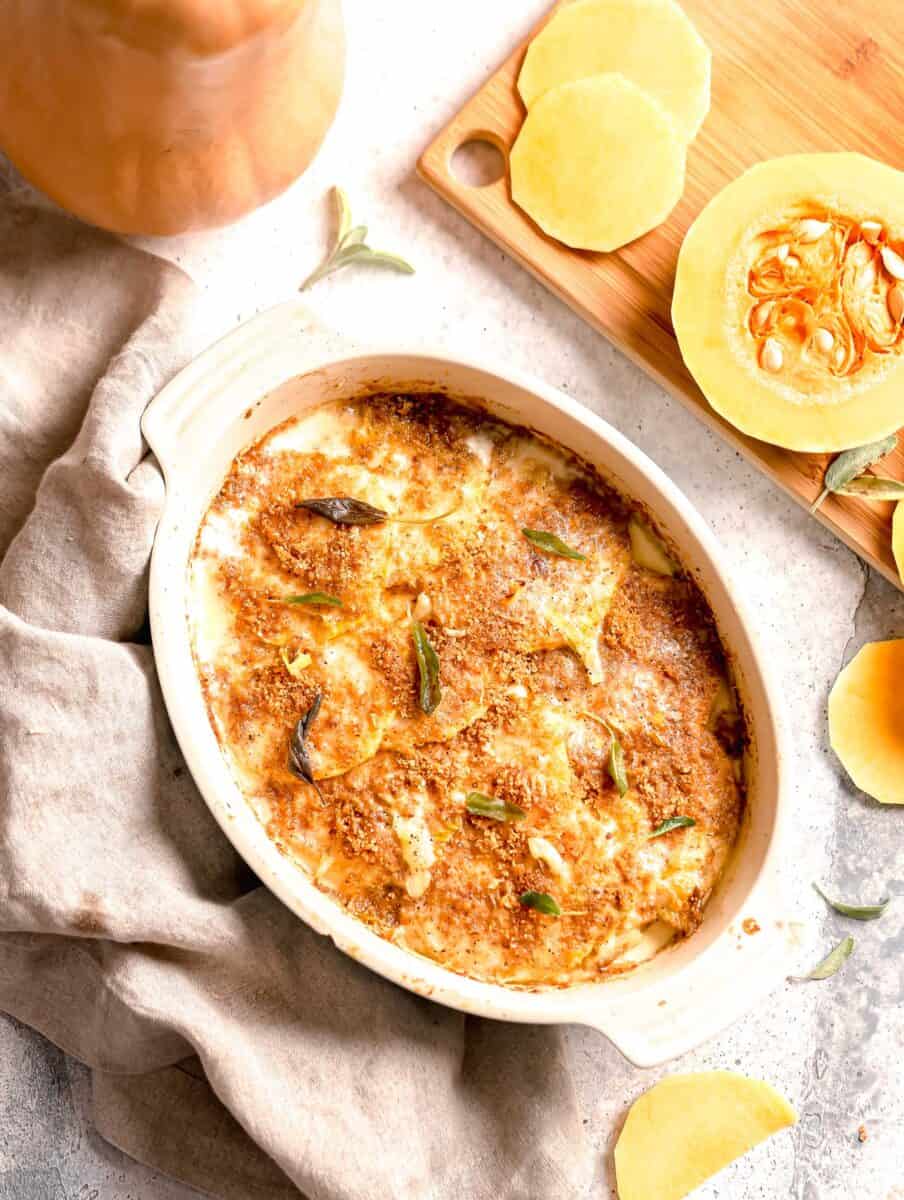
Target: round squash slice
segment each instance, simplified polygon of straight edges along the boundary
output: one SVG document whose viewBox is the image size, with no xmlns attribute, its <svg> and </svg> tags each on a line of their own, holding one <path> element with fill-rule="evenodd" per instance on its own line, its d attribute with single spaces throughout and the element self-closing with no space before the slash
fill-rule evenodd
<svg viewBox="0 0 904 1200">
<path fill-rule="evenodd" d="M 540 96 L 559 84 L 607 72 L 619 72 L 656 99 L 673 115 L 684 138 L 689 142 L 698 131 L 708 111 L 710 100 L 711 53 L 682 9 L 672 0 L 579 0 L 560 9 L 529 46 L 518 81 L 519 93 L 529 109 Z"/>
<path fill-rule="evenodd" d="M 904 415 L 904 173 L 856 153 L 789 156 L 762 162 L 730 184 L 707 205 L 687 234 L 679 256 L 672 313 L 675 330 L 685 362 L 713 408 L 744 433 L 793 450 L 818 452 L 838 451 L 879 439 L 903 425 Z"/>
<path fill-rule="evenodd" d="M 796 1123 L 798 1117 L 788 1101 L 768 1084 L 731 1072 L 717 1071 L 666 1077 L 634 1102 L 614 1150 L 619 1200 L 681 1200 L 703 1182 L 774 1133 Z"/>
<path fill-rule="evenodd" d="M 685 145 L 672 118 L 655 99 L 619 74 L 605 74 L 561 85 L 545 93 L 530 110 L 510 155 L 512 198 L 547 234 L 572 247 L 600 251 L 614 250 L 662 223 L 680 197 L 684 184 Z"/>
<path fill-rule="evenodd" d="M 896 506 L 893 518 L 892 531 L 892 546 L 895 563 L 902 583 L 904 583 L 904 501 L 900 501 Z"/>
<path fill-rule="evenodd" d="M 883 804 L 904 804 L 904 640 L 899 639 L 866 644 L 839 675 L 828 698 L 830 744 L 857 787 Z"/>
</svg>

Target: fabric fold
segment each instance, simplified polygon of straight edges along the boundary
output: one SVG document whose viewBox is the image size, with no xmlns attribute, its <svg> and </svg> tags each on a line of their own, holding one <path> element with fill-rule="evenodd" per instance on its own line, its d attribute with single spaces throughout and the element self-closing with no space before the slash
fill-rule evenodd
<svg viewBox="0 0 904 1200">
<path fill-rule="evenodd" d="M 152 396 L 191 355 L 195 288 L 178 269 L 58 214 L 0 201 L 0 626 L 0 1006 L 96 1069 L 98 1128 L 125 1151 L 223 1199 L 282 1200 L 300 1190 L 310 1200 L 458 1200 L 573 1200 L 587 1194 L 596 1170 L 575 1102 L 563 1032 L 480 1021 L 433 1005 L 367 972 L 305 926 L 255 881 L 213 821 L 182 761 L 158 688 L 151 649 L 143 640 L 149 554 L 164 495 L 161 473 L 141 442 L 139 417 Z M 310 326 L 311 362 L 318 360 L 318 335 Z M 187 1074 L 183 1062 L 196 1056 L 201 1068 Z"/>
</svg>

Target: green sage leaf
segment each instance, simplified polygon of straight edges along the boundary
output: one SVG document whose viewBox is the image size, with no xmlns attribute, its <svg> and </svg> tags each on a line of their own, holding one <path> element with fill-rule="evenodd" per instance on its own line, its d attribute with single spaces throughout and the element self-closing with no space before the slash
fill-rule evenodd
<svg viewBox="0 0 904 1200">
<path fill-rule="evenodd" d="M 840 914 L 856 920 L 865 921 L 878 919 L 884 914 L 890 902 L 890 897 L 874 905 L 855 905 L 833 900 L 815 882 L 813 886 L 818 895 L 833 909 Z"/>
<path fill-rule="evenodd" d="M 791 977 L 794 981 L 799 982 L 824 980 L 836 974 L 842 967 L 853 951 L 855 943 L 853 937 L 848 936 L 831 951 L 808 975 L 800 977 Z"/>
<path fill-rule="evenodd" d="M 338 219 L 336 241 L 336 246 L 341 246 L 345 241 L 351 226 L 351 210 L 347 195 L 343 188 L 337 186 L 332 189 L 338 212 Z"/>
<path fill-rule="evenodd" d="M 290 605 L 342 607 L 342 601 L 334 596 L 321 592 L 312 592 L 308 593 L 288 596 L 283 599 L 283 603 Z"/>
<path fill-rule="evenodd" d="M 809 512 L 815 512 L 830 493 L 836 493 L 860 476 L 869 468 L 892 452 L 897 444 L 897 435 L 893 434 L 881 440 L 845 451 L 836 457 L 829 466 L 825 474 L 823 490 L 811 506 Z"/>
<path fill-rule="evenodd" d="M 556 535 L 549 532 L 522 528 L 521 532 L 528 541 L 546 553 L 565 558 L 577 560 L 586 560 L 587 556 L 571 548 Z"/>
<path fill-rule="evenodd" d="M 415 621 L 412 625 L 412 634 L 420 677 L 419 698 L 420 707 L 425 714 L 431 715 L 441 702 L 441 690 L 439 678 L 439 659 L 422 624 Z"/>
<path fill-rule="evenodd" d="M 553 916 L 561 915 L 561 909 L 555 900 L 549 894 L 533 891 L 527 891 L 518 898 L 522 906 L 533 908 L 544 915 Z"/>
<path fill-rule="evenodd" d="M 502 822 L 522 820 L 526 815 L 525 811 L 518 806 L 508 802 L 499 800 L 478 792 L 470 792 L 466 799 L 466 807 L 468 811 L 475 815 L 486 817 Z"/>
<path fill-rule="evenodd" d="M 609 774 L 620 796 L 623 797 L 630 788 L 624 761 L 624 752 L 621 743 L 610 727 L 611 740 L 607 766 Z"/>
<path fill-rule="evenodd" d="M 660 837 L 676 829 L 693 827 L 696 823 L 695 819 L 685 816 L 677 816 L 664 820 L 649 836 L 650 840 L 656 838 Z"/>
<path fill-rule="evenodd" d="M 839 495 L 856 496 L 869 500 L 878 501 L 896 501 L 904 498 L 904 481 L 866 474 L 858 477 L 836 490 Z"/>
</svg>

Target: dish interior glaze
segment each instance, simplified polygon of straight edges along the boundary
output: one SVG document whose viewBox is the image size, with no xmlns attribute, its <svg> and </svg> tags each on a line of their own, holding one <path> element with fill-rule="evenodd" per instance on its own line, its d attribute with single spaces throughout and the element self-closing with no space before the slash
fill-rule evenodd
<svg viewBox="0 0 904 1200">
<path fill-rule="evenodd" d="M 744 807 L 744 724 L 713 617 L 701 593 L 638 508 L 568 452 L 536 434 L 490 417 L 476 404 L 438 395 L 384 395 L 328 403 L 282 423 L 237 456 L 202 521 L 188 567 L 193 653 L 213 729 L 240 788 L 271 840 L 324 892 L 385 939 L 471 978 L 517 988 L 562 987 L 625 971 L 666 943 L 694 931 L 737 837 Z"/>
</svg>

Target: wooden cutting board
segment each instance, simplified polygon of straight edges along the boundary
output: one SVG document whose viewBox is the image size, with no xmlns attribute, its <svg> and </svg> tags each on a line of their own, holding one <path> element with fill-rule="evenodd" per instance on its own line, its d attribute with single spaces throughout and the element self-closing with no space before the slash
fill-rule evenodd
<svg viewBox="0 0 904 1200">
<path fill-rule="evenodd" d="M 689 150 L 686 189 L 681 202 L 662 226 L 613 254 L 573 251 L 547 237 L 512 203 L 507 177 L 483 187 L 468 186 L 453 175 L 452 156 L 459 147 L 473 140 L 491 142 L 507 156 L 525 116 L 515 85 L 526 45 L 520 46 L 427 148 L 417 165 L 420 175 L 452 205 L 710 425 L 714 427 L 804 506 L 817 496 L 827 457 L 785 451 L 739 434 L 711 409 L 682 363 L 669 314 L 678 251 L 685 232 L 705 203 L 729 181 L 758 160 L 784 154 L 813 151 L 858 150 L 904 170 L 904 18 L 899 0 L 759 0 L 754 4 L 727 3 L 723 0 L 684 0 L 684 7 L 713 52 L 712 108 L 702 130 Z M 901 586 L 890 550 L 891 505 L 831 496 L 816 517 L 892 581 Z M 881 471 L 904 479 L 904 436 L 898 449 Z"/>
</svg>

